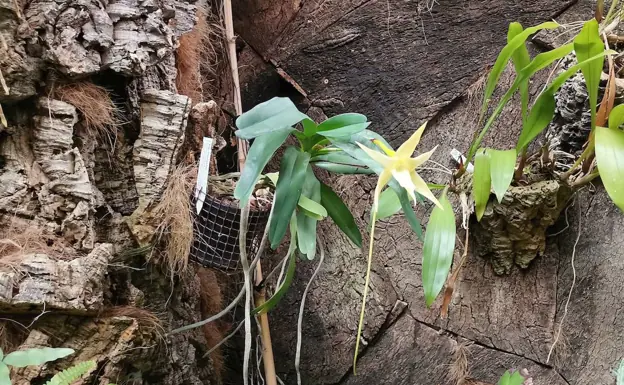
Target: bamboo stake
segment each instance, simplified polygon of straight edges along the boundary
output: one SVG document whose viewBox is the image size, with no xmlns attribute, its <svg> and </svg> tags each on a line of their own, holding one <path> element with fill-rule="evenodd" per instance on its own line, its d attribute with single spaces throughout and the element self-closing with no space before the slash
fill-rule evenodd
<svg viewBox="0 0 624 385">
<path fill-rule="evenodd" d="M 238 69 L 232 13 L 231 0 L 224 0 L 224 10 L 227 44 L 234 88 L 234 98 L 235 108 L 237 116 L 242 115 L 242 102 Z M 260 321 L 261 337 L 263 349 L 263 360 L 265 376 L 267 385 L 277 385 L 277 378 L 275 368 L 268 317 L 266 313 L 259 315 Z M 248 141 L 239 138 L 237 141 L 238 151 L 239 170 L 242 171 L 246 158 L 248 150 Z M 257 263 L 256 270 L 255 281 L 257 286 L 263 280 L 261 264 Z M 263 287 L 257 294 L 256 299 L 256 305 L 261 306 L 265 301 L 265 291 Z"/>
</svg>

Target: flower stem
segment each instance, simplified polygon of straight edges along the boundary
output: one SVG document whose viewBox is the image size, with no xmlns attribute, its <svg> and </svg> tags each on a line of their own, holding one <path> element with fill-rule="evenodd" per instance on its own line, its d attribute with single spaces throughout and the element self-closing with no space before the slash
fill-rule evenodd
<svg viewBox="0 0 624 385">
<path fill-rule="evenodd" d="M 357 359 L 359 351 L 359 346 L 363 327 L 365 311 L 366 301 L 368 293 L 370 279 L 370 275 L 372 264 L 372 259 L 374 240 L 375 224 L 377 216 L 377 208 L 373 211 L 369 247 L 369 253 L 368 257 L 366 277 L 360 316 L 356 340 L 356 344 L 354 357 L 353 362 L 353 372 L 356 376 L 356 367 Z"/>
</svg>

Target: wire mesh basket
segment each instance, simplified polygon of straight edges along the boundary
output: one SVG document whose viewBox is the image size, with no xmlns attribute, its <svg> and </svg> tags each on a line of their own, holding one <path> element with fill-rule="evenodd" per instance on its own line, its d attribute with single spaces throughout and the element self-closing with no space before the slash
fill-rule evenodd
<svg viewBox="0 0 624 385">
<path fill-rule="evenodd" d="M 190 254 L 190 260 L 204 266 L 227 272 L 232 272 L 240 269 L 239 231 L 241 210 L 233 199 L 215 197 L 200 191 L 193 200 L 193 209 L 198 198 L 204 197 L 204 202 L 200 212 L 193 210 L 194 218 L 194 239 Z M 270 207 L 257 208 L 252 206 L 249 213 L 248 228 L 246 243 L 248 256 L 251 260 L 257 252 L 269 218 Z"/>
</svg>

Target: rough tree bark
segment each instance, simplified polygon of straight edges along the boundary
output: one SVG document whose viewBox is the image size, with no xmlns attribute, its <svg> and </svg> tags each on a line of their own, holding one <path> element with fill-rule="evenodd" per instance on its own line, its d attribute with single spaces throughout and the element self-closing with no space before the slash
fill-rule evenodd
<svg viewBox="0 0 624 385">
<path fill-rule="evenodd" d="M 186 134 L 198 131 L 187 121 L 194 101 L 176 89 L 176 55 L 181 36 L 193 31 L 198 21 L 198 7 L 208 11 L 211 5 L 198 1 L 78 0 L 0 0 L 0 101 L 7 123 L 0 126 L 0 347 L 6 351 L 36 346 L 71 347 L 77 352 L 68 359 L 37 368 L 31 367 L 11 373 L 15 384 L 41 383 L 54 372 L 75 363 L 94 359 L 98 365 L 88 383 L 167 384 L 219 384 L 222 365 L 219 355 L 204 353 L 222 337 L 219 328 L 207 328 L 167 337 L 167 330 L 195 322 L 220 309 L 222 300 L 215 274 L 192 267 L 175 278 L 163 266 L 146 262 L 146 251 L 137 248 L 154 241 L 154 230 L 158 225 L 149 212 L 159 201 L 176 162 L 197 148 L 187 145 L 181 153 Z M 108 89 L 103 99 L 73 104 L 57 98 L 59 87 L 95 85 Z M 88 112 L 98 103 L 109 103 L 113 100 L 116 120 L 105 127 L 106 134 L 89 131 Z M 216 118 L 194 120 L 200 132 L 213 130 Z"/>
</svg>

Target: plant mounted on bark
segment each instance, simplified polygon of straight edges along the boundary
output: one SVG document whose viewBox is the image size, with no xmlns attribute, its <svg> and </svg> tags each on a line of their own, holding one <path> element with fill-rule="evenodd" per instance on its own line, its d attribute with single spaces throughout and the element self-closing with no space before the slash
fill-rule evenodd
<svg viewBox="0 0 624 385">
<path fill-rule="evenodd" d="M 513 264 L 526 268 L 532 259 L 545 250 L 545 229 L 554 223 L 574 191 L 599 175 L 591 158 L 597 148 L 597 166 L 607 177 L 603 179 L 607 191 L 617 205 L 622 207 L 624 203 L 624 177 L 617 168 L 624 160 L 624 133 L 618 128 L 624 121 L 624 105 L 611 110 L 614 91 L 607 93 L 598 110 L 599 83 L 605 57 L 615 52 L 606 49 L 600 37 L 597 21 L 592 20 L 586 23 L 573 42 L 531 58 L 526 47 L 526 39 L 532 34 L 542 29 L 552 29 L 559 26 L 552 22 L 525 29 L 518 23 L 512 23 L 509 28 L 507 45 L 502 49 L 488 77 L 479 122 L 483 121 L 488 112 L 490 102 L 504 68 L 511 60 L 516 72 L 515 80 L 494 108 L 472 143 L 448 187 L 450 191 L 472 199 L 478 224 L 476 229 L 479 253 L 489 256 L 496 274 L 509 273 Z M 547 146 L 540 146 L 535 150 L 531 146 L 552 120 L 556 110 L 555 95 L 565 82 L 579 71 L 583 74 L 588 91 L 591 116 L 591 133 L 585 150 L 568 171 L 559 174 Z M 423 255 L 423 286 L 428 306 L 439 293 L 449 272 L 452 252 L 441 262 L 445 243 L 454 246 L 454 228 L 447 226 L 443 231 L 432 226 L 428 226 Z M 484 137 L 516 93 L 520 94 L 522 118 L 522 129 L 515 148 L 502 150 L 480 147 Z M 530 108 L 530 96 L 528 87 L 531 77 L 541 70 L 574 52 L 578 61 L 556 76 L 537 97 Z M 474 162 L 474 172 L 467 173 L 469 162 Z M 609 127 L 602 127 L 610 114 Z M 581 167 L 584 161 L 592 164 L 585 169 Z M 446 241 L 438 241 L 444 234 L 449 235 Z M 439 216 L 435 208 L 431 218 Z"/>
<path fill-rule="evenodd" d="M 481 252 L 490 256 L 494 268 L 497 273 L 509 273 L 513 263 L 526 268 L 531 261 L 545 250 L 545 229 L 554 223 L 571 195 L 578 187 L 597 176 L 597 172 L 577 173 L 578 166 L 593 153 L 593 140 L 599 116 L 606 116 L 608 111 L 597 112 L 599 85 L 605 56 L 613 52 L 606 50 L 598 32 L 599 28 L 596 19 L 586 23 L 574 41 L 556 49 L 538 55 L 531 61 L 525 43 L 525 32 L 533 29 L 524 30 L 519 23 L 512 23 L 509 29 L 507 46 L 502 50 L 488 80 L 485 93 L 482 113 L 486 112 L 492 94 L 504 66 L 511 60 L 516 71 L 515 81 L 502 98 L 473 142 L 468 152 L 467 162 L 474 160 L 474 171 L 471 182 L 477 220 L 484 236 L 479 236 Z M 581 70 L 588 90 L 591 118 L 591 134 L 585 151 L 571 168 L 563 174 L 557 174 L 555 164 L 547 146 L 542 146 L 529 155 L 529 147 L 551 122 L 556 110 L 556 93 L 569 78 Z M 480 148 L 481 141 L 516 92 L 521 93 L 522 129 L 515 148 L 504 150 Z M 538 96 L 529 111 L 528 83 L 533 74 L 574 51 L 578 62 L 556 76 Z M 542 27 L 557 27 L 554 23 L 545 23 Z M 465 169 L 463 165 L 457 173 L 460 177 Z M 607 109 L 608 103 L 602 103 L 601 108 Z M 598 136 L 606 131 L 598 128 Z M 489 194 L 493 189 L 495 200 Z M 501 221 L 507 224 L 501 228 Z"/>
<path fill-rule="evenodd" d="M 370 123 L 363 114 L 348 113 L 332 117 L 318 124 L 299 111 L 289 99 L 276 98 L 255 107 L 239 117 L 236 123 L 238 127 L 237 136 L 244 139 L 254 139 L 234 195 L 244 207 L 262 171 L 275 152 L 291 134 L 298 140 L 298 147 L 292 146 L 287 147 L 281 160 L 281 167 L 275 183 L 275 199 L 273 203 L 268 235 L 272 247 L 276 248 L 280 244 L 290 224 L 290 244 L 286 258 L 289 262 L 285 276 L 272 298 L 253 312 L 269 311 L 284 294 L 292 281 L 295 269 L 295 250 L 309 260 L 313 259 L 316 252 L 316 222 L 329 215 L 338 226 L 357 246 L 361 246 L 361 235 L 348 208 L 332 189 L 318 180 L 314 173 L 314 166 L 339 174 L 365 174 L 376 173 L 380 175 L 371 212 L 372 224 L 365 285 L 354 359 L 354 365 L 357 357 L 371 270 L 375 220 L 380 212 L 386 218 L 395 206 L 402 208 L 412 228 L 418 236 L 422 237 L 421 225 L 415 214 L 411 201 L 422 200 L 421 195 L 438 205 L 437 210 L 447 212 L 432 220 L 444 228 L 449 225 L 449 213 L 452 219 L 452 210 L 445 197 L 439 202 L 431 192 L 426 182 L 415 172 L 416 168 L 428 160 L 435 149 L 415 158 L 411 157 L 425 128 L 424 124 L 396 151 L 379 135 L 367 129 Z M 438 247 L 431 253 L 440 251 L 438 246 L 449 247 L 444 238 L 430 240 Z M 387 184 L 391 192 L 381 194 Z M 293 128 L 301 122 L 301 129 Z"/>
<path fill-rule="evenodd" d="M 277 248 L 288 230 L 290 234 L 290 244 L 286 258 L 287 267 L 283 282 L 272 298 L 258 311 L 268 311 L 281 298 L 292 281 L 295 269 L 296 251 L 307 260 L 313 260 L 316 254 L 317 222 L 329 216 L 354 244 L 361 246 L 362 239 L 352 214 L 342 200 L 330 187 L 319 181 L 315 175 L 313 166 L 325 169 L 331 172 L 347 174 L 370 173 L 362 161 L 341 150 L 336 144 L 357 135 L 376 135 L 366 129 L 370 123 L 363 114 L 341 114 L 318 124 L 297 109 L 288 98 L 274 98 L 258 105 L 238 118 L 236 122 L 238 129 L 236 135 L 242 139 L 255 139 L 249 150 L 246 163 L 233 194 L 242 208 L 246 205 L 263 169 L 280 146 L 292 135 L 298 140 L 298 147 L 288 146 L 283 154 L 279 173 L 270 175 L 276 188 L 269 225 L 268 239 L 272 248 Z M 292 127 L 301 123 L 302 130 Z"/>
</svg>

